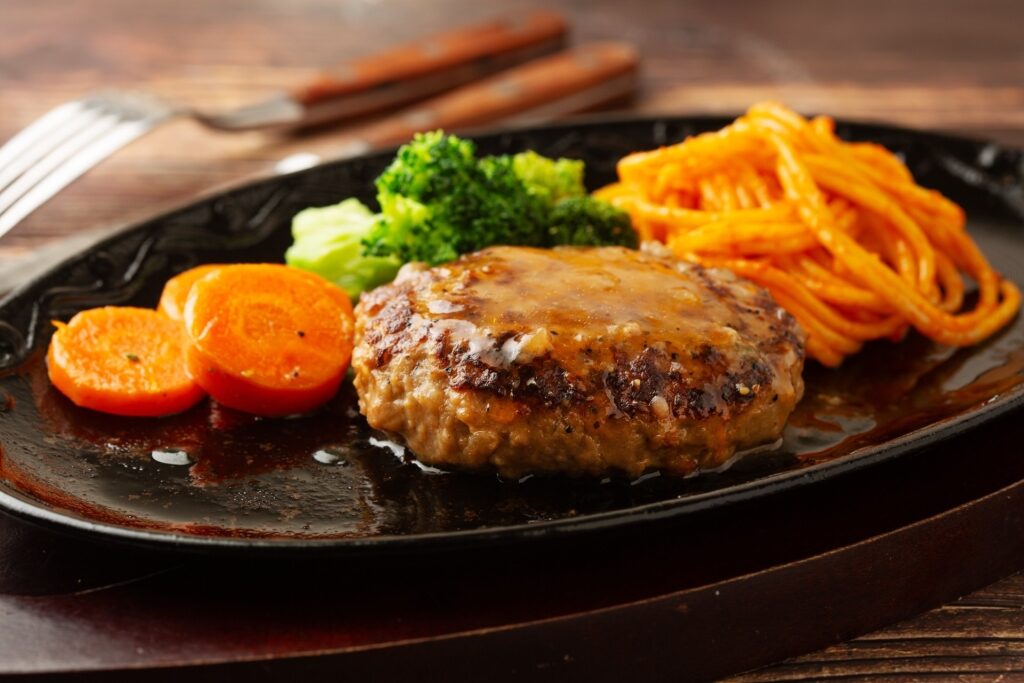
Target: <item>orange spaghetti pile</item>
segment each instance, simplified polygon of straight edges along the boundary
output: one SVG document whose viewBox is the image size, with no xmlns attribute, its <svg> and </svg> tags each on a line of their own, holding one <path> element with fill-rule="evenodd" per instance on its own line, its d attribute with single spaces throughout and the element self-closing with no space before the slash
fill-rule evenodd
<svg viewBox="0 0 1024 683">
<path fill-rule="evenodd" d="M 721 131 L 698 135 L 672 146 L 628 155 L 618 163 L 619 181 L 596 194 L 628 210 L 642 239 L 664 241 L 677 257 L 713 267 L 725 267 L 767 288 L 782 307 L 795 316 L 808 334 L 807 353 L 825 365 L 836 366 L 870 339 L 900 339 L 910 325 L 937 342 L 958 347 L 977 343 L 1008 323 L 1020 308 L 1020 290 L 995 272 L 965 230 L 963 210 L 938 192 L 917 186 L 905 165 L 884 147 L 869 143 L 847 143 L 836 137 L 832 118 L 806 119 L 775 103 L 759 104 Z M 962 313 L 966 274 L 978 284 L 978 299 L 974 309 Z"/>
</svg>

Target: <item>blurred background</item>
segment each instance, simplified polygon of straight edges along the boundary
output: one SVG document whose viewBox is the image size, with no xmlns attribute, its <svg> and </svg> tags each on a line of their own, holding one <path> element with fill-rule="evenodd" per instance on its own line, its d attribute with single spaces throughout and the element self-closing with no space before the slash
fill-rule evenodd
<svg viewBox="0 0 1024 683">
<path fill-rule="evenodd" d="M 958 132 L 1024 146 L 1024 4 L 1018 0 L 817 2 L 810 0 L 775 0 L 753 3 L 712 0 L 548 0 L 543 6 L 560 11 L 570 23 L 570 43 L 610 38 L 632 43 L 641 51 L 641 77 L 636 97 L 616 108 L 627 113 L 739 113 L 755 101 L 773 97 L 800 111 Z M 459 0 L 180 0 L 167 3 L 131 0 L 1 0 L 0 7 L 0 142 L 58 104 L 108 86 L 141 89 L 175 101 L 207 108 L 238 106 L 307 81 L 324 67 L 467 22 L 537 8 L 536 2 L 483 3 Z M 244 177 L 266 173 L 275 160 L 296 152 L 330 152 L 350 131 L 334 127 L 299 136 L 258 132 L 227 134 L 208 131 L 190 120 L 179 119 L 166 124 L 108 159 L 18 226 L 0 242 L 0 267 L 30 258 L 42 244 L 76 231 L 129 222 Z"/>
</svg>

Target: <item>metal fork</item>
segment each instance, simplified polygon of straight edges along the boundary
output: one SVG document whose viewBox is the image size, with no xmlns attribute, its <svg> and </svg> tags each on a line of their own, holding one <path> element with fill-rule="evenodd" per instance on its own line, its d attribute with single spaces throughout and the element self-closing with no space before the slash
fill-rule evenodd
<svg viewBox="0 0 1024 683">
<path fill-rule="evenodd" d="M 172 105 L 147 93 L 127 91 L 105 91 L 60 105 L 48 112 L 10 139 L 0 150 L 0 237 L 70 183 L 115 152 L 171 117 L 190 116 L 209 128 L 224 131 L 235 131 L 282 126 L 300 119 L 305 115 L 290 97 L 282 96 L 222 114 L 209 113 Z"/>
<path fill-rule="evenodd" d="M 111 154 L 174 114 L 174 110 L 153 98 L 131 93 L 110 92 L 98 94 L 60 105 L 43 116 L 9 140 L 0 150 L 0 237 L 64 187 Z"/>
<path fill-rule="evenodd" d="M 264 128 L 295 128 L 379 111 L 448 90 L 561 48 L 567 27 L 560 15 L 547 11 L 535 11 L 467 26 L 404 45 L 330 69 L 302 87 L 253 105 L 217 115 L 171 104 L 143 92 L 103 91 L 52 109 L 0 147 L 0 237 L 71 182 L 110 155 L 173 116 L 189 116 L 206 126 L 227 132 Z"/>
</svg>

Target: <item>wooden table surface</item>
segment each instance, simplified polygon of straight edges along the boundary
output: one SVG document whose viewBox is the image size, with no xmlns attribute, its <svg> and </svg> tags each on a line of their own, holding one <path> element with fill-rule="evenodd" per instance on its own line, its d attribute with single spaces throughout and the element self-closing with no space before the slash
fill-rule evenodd
<svg viewBox="0 0 1024 683">
<path fill-rule="evenodd" d="M 800 110 L 956 132 L 1024 146 L 1024 4 L 1016 0 L 980 2 L 874 1 L 849 3 L 778 0 L 762 3 L 555 0 L 543 4 L 562 10 L 571 19 L 575 40 L 613 38 L 634 41 L 644 59 L 642 89 L 630 112 L 736 113 L 758 99 L 777 98 Z M 213 107 L 245 103 L 309 77 L 318 67 L 495 11 L 495 6 L 459 0 L 180 0 L 163 4 L 130 0 L 3 0 L 0 4 L 0 141 L 54 105 L 98 88 L 114 86 L 145 89 L 182 102 Z M 36 248 L 62 235 L 132 221 L 221 185 L 265 171 L 272 162 L 294 151 L 328 152 L 348 131 L 334 130 L 297 138 L 254 133 L 232 136 L 209 133 L 189 121 L 175 121 L 140 140 L 90 173 L 0 241 L 0 268 L 31 257 Z M 958 676 L 958 680 L 991 680 L 1005 673 L 1024 671 L 1024 575 L 1017 575 L 927 614 L 841 645 L 736 678 L 745 682 L 882 676 L 910 680 Z M 527 8 L 537 3 L 503 2 L 504 9 Z"/>
</svg>

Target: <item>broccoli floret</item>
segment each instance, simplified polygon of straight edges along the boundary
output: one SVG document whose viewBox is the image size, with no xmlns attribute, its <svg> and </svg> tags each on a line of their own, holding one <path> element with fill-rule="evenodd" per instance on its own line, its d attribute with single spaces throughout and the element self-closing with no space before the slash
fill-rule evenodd
<svg viewBox="0 0 1024 683">
<path fill-rule="evenodd" d="M 374 256 L 395 256 L 404 261 L 424 261 L 432 265 L 451 260 L 460 254 L 477 250 L 492 244 L 542 244 L 546 212 L 544 202 L 529 192 L 516 175 L 510 157 L 490 157 L 476 160 L 474 144 L 438 131 L 419 135 L 400 149 L 395 159 L 376 181 L 383 218 L 364 240 L 365 253 Z"/>
<path fill-rule="evenodd" d="M 566 159 L 549 159 L 534 152 L 477 158 L 474 143 L 439 131 L 416 135 L 412 141 L 399 149 L 395 159 L 376 180 L 381 215 L 362 243 L 365 256 L 391 257 L 403 262 L 422 261 L 435 265 L 494 244 L 533 246 L 622 244 L 635 246 L 636 239 L 627 215 L 611 206 L 588 197 L 583 182 L 584 162 Z"/>
<path fill-rule="evenodd" d="M 548 245 L 559 245 L 597 246 L 606 245 L 617 245 L 636 248 L 638 241 L 628 214 L 609 203 L 589 196 L 564 198 L 557 203 L 550 214 L 548 232 Z"/>
<path fill-rule="evenodd" d="M 583 181 L 584 173 L 584 162 L 575 160 L 561 158 L 556 160 L 542 156 L 532 151 L 518 153 L 512 157 L 513 169 L 520 180 L 526 185 L 528 192 L 541 199 L 551 206 L 563 198 L 583 196 L 586 192 Z"/>
</svg>

